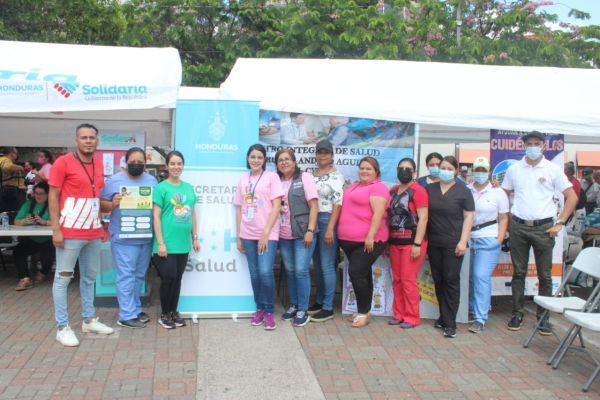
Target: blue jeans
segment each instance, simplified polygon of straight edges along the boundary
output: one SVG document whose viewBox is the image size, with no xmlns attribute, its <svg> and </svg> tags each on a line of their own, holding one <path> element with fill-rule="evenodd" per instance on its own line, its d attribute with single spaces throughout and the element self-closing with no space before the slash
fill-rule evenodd
<svg viewBox="0 0 600 400">
<path fill-rule="evenodd" d="M 496 237 L 469 239 L 470 253 L 469 301 L 469 308 L 476 321 L 485 324 L 488 318 L 492 291 L 491 278 L 493 272 L 498 262 L 501 250 L 501 244 L 497 241 Z"/>
<path fill-rule="evenodd" d="M 325 212 L 319 212 L 318 217 L 317 224 L 319 231 L 315 238 L 316 244 L 312 259 L 315 270 L 317 282 L 316 301 L 321 304 L 323 309 L 332 311 L 333 307 L 333 301 L 336 283 L 336 257 L 339 252 L 338 246 L 337 227 L 334 230 L 333 243 L 330 247 L 325 244 L 325 233 L 331 217 L 331 213 Z"/>
<path fill-rule="evenodd" d="M 80 281 L 80 286 L 83 320 L 87 322 L 95 317 L 94 298 L 94 291 L 97 272 L 99 268 L 101 255 L 101 239 L 87 240 L 64 239 L 64 249 L 56 248 L 56 270 L 53 285 L 53 295 L 55 310 L 55 316 L 58 328 L 61 329 L 69 325 L 69 317 L 67 309 L 67 292 L 69 283 L 73 276 L 74 268 L 77 260 L 79 257 Z M 66 276 L 61 275 L 61 272 L 68 272 L 72 275 Z"/>
<path fill-rule="evenodd" d="M 116 281 L 116 285 L 117 297 L 119 305 L 119 320 L 124 321 L 137 318 L 142 311 L 140 297 L 141 288 L 149 266 L 152 249 L 152 242 L 144 244 L 130 245 L 123 243 L 111 241 L 111 248 L 117 270 Z"/>
<path fill-rule="evenodd" d="M 242 242 L 247 260 L 254 296 L 254 300 L 258 309 L 270 314 L 274 313 L 275 284 L 273 271 L 275 258 L 277 249 L 277 241 L 271 240 L 268 241 L 268 251 L 265 251 L 262 255 L 258 253 L 258 240 L 242 239 Z"/>
<path fill-rule="evenodd" d="M 300 310 L 308 311 L 308 305 L 311 288 L 309 264 L 315 248 L 316 240 L 313 240 L 309 249 L 304 248 L 303 238 L 291 239 L 280 239 L 279 246 L 283 263 L 284 263 L 288 279 L 288 284 L 290 295 L 290 302 Z"/>
</svg>

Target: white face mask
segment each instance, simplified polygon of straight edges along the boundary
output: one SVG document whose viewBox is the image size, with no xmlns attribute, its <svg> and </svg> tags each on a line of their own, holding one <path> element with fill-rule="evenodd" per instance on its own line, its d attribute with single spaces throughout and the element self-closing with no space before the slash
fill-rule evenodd
<svg viewBox="0 0 600 400">
<path fill-rule="evenodd" d="M 474 180 L 479 184 L 481 184 L 485 183 L 488 179 L 488 173 L 486 172 L 474 172 L 473 175 Z"/>
<path fill-rule="evenodd" d="M 542 149 L 539 147 L 531 146 L 526 148 L 526 156 L 533 161 L 537 160 L 542 154 Z"/>
<path fill-rule="evenodd" d="M 454 172 L 452 171 L 444 170 L 440 170 L 439 173 L 439 177 L 443 182 L 447 183 L 452 181 L 455 177 Z"/>
</svg>

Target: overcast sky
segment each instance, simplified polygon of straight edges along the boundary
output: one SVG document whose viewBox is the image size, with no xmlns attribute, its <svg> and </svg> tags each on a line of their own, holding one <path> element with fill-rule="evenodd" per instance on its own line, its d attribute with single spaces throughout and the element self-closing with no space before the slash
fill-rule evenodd
<svg viewBox="0 0 600 400">
<path fill-rule="evenodd" d="M 561 22 L 575 23 L 579 25 L 588 25 L 592 24 L 596 25 L 600 25 L 600 0 L 556 0 L 552 6 L 546 6 L 541 8 L 552 14 L 557 14 Z M 571 8 L 586 12 L 591 14 L 591 19 L 582 21 L 574 18 L 567 18 Z"/>
</svg>

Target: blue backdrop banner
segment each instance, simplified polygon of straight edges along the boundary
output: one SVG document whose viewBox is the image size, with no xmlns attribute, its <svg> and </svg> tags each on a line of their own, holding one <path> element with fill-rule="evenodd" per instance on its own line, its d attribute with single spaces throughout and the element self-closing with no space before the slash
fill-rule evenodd
<svg viewBox="0 0 600 400">
<path fill-rule="evenodd" d="M 181 151 L 185 159 L 185 170 L 180 179 L 193 185 L 196 195 L 197 234 L 201 245 L 201 251 L 197 254 L 192 251 L 189 255 L 188 262 L 183 278 L 178 310 L 189 316 L 225 316 L 241 313 L 252 313 L 256 310 L 245 256 L 236 248 L 236 211 L 232 201 L 239 177 L 246 169 L 246 152 L 251 145 L 258 142 L 257 126 L 259 110 L 258 103 L 233 101 L 181 101 L 177 103 L 175 149 Z"/>
</svg>

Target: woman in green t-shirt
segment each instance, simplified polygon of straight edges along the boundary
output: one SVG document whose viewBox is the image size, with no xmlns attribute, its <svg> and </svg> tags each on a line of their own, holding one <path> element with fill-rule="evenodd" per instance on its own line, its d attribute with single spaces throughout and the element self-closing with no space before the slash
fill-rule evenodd
<svg viewBox="0 0 600 400">
<path fill-rule="evenodd" d="M 183 155 L 178 151 L 172 151 L 166 156 L 166 161 L 169 177 L 156 186 L 153 196 L 153 208 L 154 234 L 153 253 L 159 255 L 156 257 L 161 277 L 160 298 L 162 313 L 159 323 L 166 329 L 185 326 L 186 324 L 177 311 L 182 278 L 188 259 L 188 254 L 193 246 L 195 252 L 200 252 L 200 245 L 198 241 L 195 209 L 196 197 L 193 186 L 180 180 L 180 176 L 183 171 L 184 163 Z"/>
<path fill-rule="evenodd" d="M 13 255 L 18 272 L 19 282 L 15 290 L 20 291 L 30 289 L 34 286 L 29 276 L 27 257 L 39 252 L 42 266 L 42 270 L 37 272 L 34 283 L 39 284 L 45 281 L 47 274 L 49 273 L 55 258 L 55 249 L 50 236 L 20 236 L 19 243 L 13 250 Z M 47 226 L 51 225 L 48 209 L 48 201 L 49 185 L 44 182 L 40 182 L 33 188 L 33 199 L 26 202 L 21 208 L 15 219 L 15 225 L 20 226 Z"/>
</svg>

